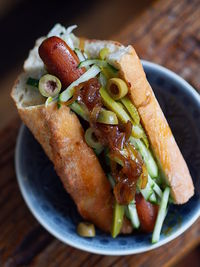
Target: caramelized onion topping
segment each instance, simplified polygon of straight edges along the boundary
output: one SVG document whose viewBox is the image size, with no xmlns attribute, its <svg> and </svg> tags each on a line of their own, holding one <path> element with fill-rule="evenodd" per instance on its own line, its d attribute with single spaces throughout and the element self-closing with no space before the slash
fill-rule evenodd
<svg viewBox="0 0 200 267">
<path fill-rule="evenodd" d="M 148 180 L 148 174 L 147 169 L 144 163 L 142 166 L 142 173 L 140 177 L 140 188 L 143 189 L 146 187 Z"/>
<path fill-rule="evenodd" d="M 100 84 L 97 78 L 92 78 L 84 84 L 84 87 L 82 91 L 81 89 L 80 96 L 81 100 L 87 107 L 90 112 L 92 111 L 95 106 L 102 106 L 102 104 L 101 97 L 99 92 L 100 86 Z"/>
<path fill-rule="evenodd" d="M 131 121 L 126 122 L 128 123 L 123 124 L 123 128 L 122 131 L 125 132 L 125 140 L 128 141 L 131 135 L 132 129 L 132 125 Z"/>
<path fill-rule="evenodd" d="M 91 124 L 94 124 L 95 125 L 101 109 L 101 106 L 97 105 L 92 109 L 92 111 L 90 113 L 90 120 Z"/>
<path fill-rule="evenodd" d="M 70 99 L 66 102 L 65 103 L 67 106 L 72 104 L 73 102 L 77 100 L 79 95 L 80 95 L 80 91 L 83 86 L 83 84 L 80 84 L 74 88 L 74 93 L 71 99 Z"/>
<path fill-rule="evenodd" d="M 130 186 L 128 182 L 126 181 L 129 179 L 125 179 L 121 182 L 116 184 L 116 186 L 114 188 L 114 192 L 115 198 L 118 203 L 122 205 L 126 205 L 130 203 L 133 199 L 136 191 L 135 186 Z"/>
<path fill-rule="evenodd" d="M 113 125 L 109 125 L 100 123 L 97 123 L 97 118 L 103 104 L 102 103 L 100 93 L 99 94 L 100 85 L 97 78 L 93 78 L 84 84 L 83 88 L 79 93 L 79 101 L 85 104 L 89 111 L 90 115 L 90 126 L 94 131 L 95 135 L 100 143 L 104 146 L 109 147 L 109 155 L 111 163 L 111 172 L 113 177 L 115 178 L 116 184 L 114 188 L 114 194 L 117 202 L 122 205 L 126 205 L 130 203 L 130 201 L 134 199 L 136 188 L 137 181 L 141 177 L 142 184 L 143 188 L 146 184 L 147 178 L 146 171 L 143 175 L 144 164 L 140 156 L 135 148 L 127 142 L 131 134 L 132 128 L 132 124 L 129 120 L 126 124 Z M 125 148 L 128 154 L 129 155 L 124 156 L 119 152 Z M 122 166 L 116 163 L 116 158 L 120 161 Z"/>
<path fill-rule="evenodd" d="M 124 146 L 125 141 L 125 133 L 120 131 L 118 126 L 108 125 L 104 124 L 96 123 L 95 129 L 95 133 L 101 143 L 105 146 L 109 147 L 109 149 L 113 150 L 117 149 L 122 150 Z"/>
<path fill-rule="evenodd" d="M 115 156 L 123 162 L 123 165 L 120 170 L 117 168 L 117 164 L 112 161 L 111 165 L 111 169 L 113 177 L 115 177 L 116 185 L 114 189 L 114 194 L 116 199 L 118 203 L 122 205 L 126 205 L 130 203 L 131 199 L 132 201 L 135 195 L 137 180 L 138 180 L 142 173 L 142 163 L 139 157 L 134 160 L 131 158 L 131 154 L 130 154 L 126 157 L 122 156 L 120 152 L 116 150 L 116 151 L 112 152 L 111 157 L 112 160 Z"/>
</svg>

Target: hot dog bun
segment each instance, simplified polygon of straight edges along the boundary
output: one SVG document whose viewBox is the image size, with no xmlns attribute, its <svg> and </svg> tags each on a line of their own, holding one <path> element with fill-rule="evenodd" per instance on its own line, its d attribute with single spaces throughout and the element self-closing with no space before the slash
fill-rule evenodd
<svg viewBox="0 0 200 267">
<path fill-rule="evenodd" d="M 21 118 L 42 146 L 48 157 L 54 164 L 57 173 L 61 179 L 65 188 L 74 200 L 82 217 L 92 222 L 105 231 L 109 233 L 112 221 L 112 206 L 113 200 L 110 185 L 92 149 L 88 146 L 84 140 L 84 132 L 80 123 L 76 115 L 65 105 L 59 110 L 56 104 L 50 104 L 47 108 L 43 105 L 44 99 L 36 91 L 31 94 L 27 94 L 26 87 L 27 74 L 21 74 L 15 83 L 12 92 L 12 97 L 14 100 Z M 123 228 L 123 233 L 129 233 L 132 229 L 129 222 L 125 221 Z"/>
<path fill-rule="evenodd" d="M 84 140 L 83 130 L 76 115 L 72 114 L 66 106 L 58 110 L 54 104 L 50 104 L 46 109 L 44 105 L 45 99 L 36 91 L 25 84 L 28 76 L 39 78 L 42 72 L 44 72 L 44 66 L 38 55 L 38 47 L 43 39 L 40 39 L 30 54 L 24 65 L 26 73 L 21 75 L 14 86 L 11 95 L 15 102 L 20 115 L 25 124 L 27 125 L 44 149 L 47 155 L 53 162 L 56 170 L 62 181 L 66 190 L 70 193 L 76 204 L 81 215 L 86 219 L 94 223 L 103 230 L 108 231 L 110 230 L 112 218 L 112 199 L 111 188 L 94 152 L 87 145 Z M 136 54 L 132 46 L 125 47 L 118 43 L 110 41 L 105 41 L 87 40 L 85 39 L 81 42 L 85 50 L 91 57 L 97 57 L 101 48 L 108 47 L 111 53 L 109 54 L 108 61 L 119 69 L 121 77 L 126 81 L 129 86 L 129 93 L 132 101 L 138 109 L 144 129 L 146 130 L 151 146 L 156 158 L 162 169 L 165 178 L 171 189 L 172 196 L 175 203 L 180 204 L 187 202 L 194 192 L 193 184 L 186 164 L 182 156 L 160 107 L 148 82 L 139 59 Z M 130 225 L 125 221 L 122 231 L 126 233 L 131 231 Z"/>
<path fill-rule="evenodd" d="M 194 186 L 186 163 L 179 149 L 165 117 L 156 98 L 150 85 L 147 80 L 141 63 L 133 47 L 131 46 L 125 47 L 116 42 L 108 41 L 95 41 L 85 40 L 85 50 L 94 58 L 98 56 L 100 50 L 104 47 L 108 47 L 113 53 L 108 57 L 108 61 L 119 69 L 121 77 L 126 81 L 129 86 L 129 94 L 133 103 L 137 108 L 140 115 L 141 121 L 150 142 L 153 151 L 158 163 L 162 170 L 162 175 L 166 182 L 171 188 L 171 194 L 175 204 L 182 204 L 188 201 L 190 197 L 194 194 Z"/>
<path fill-rule="evenodd" d="M 171 194 L 176 204 L 182 204 L 188 201 L 188 200 L 194 193 L 194 186 L 187 166 L 164 115 L 157 100 L 156 99 L 152 89 L 147 80 L 142 66 L 138 57 L 133 48 L 130 55 L 124 55 L 120 62 L 122 74 L 127 82 L 131 85 L 130 90 L 130 97 L 137 108 L 141 118 L 143 126 L 150 142 L 153 151 L 159 165 L 163 171 L 163 176 L 171 188 Z"/>
<path fill-rule="evenodd" d="M 68 193 L 69 193 L 75 202 L 82 217 L 91 222 L 106 232 L 110 232 L 112 221 L 112 214 L 113 196 L 111 190 L 110 184 L 104 173 L 94 152 L 86 143 L 84 139 L 84 132 L 80 123 L 76 115 L 70 111 L 70 107 L 64 106 L 59 110 L 56 104 L 51 104 L 47 107 L 43 106 L 45 100 L 34 88 L 30 88 L 25 84 L 30 74 L 24 73 L 19 76 L 14 85 L 11 95 L 15 102 L 20 116 L 24 123 L 31 131 L 35 137 L 42 146 L 45 152 L 54 165 L 55 169 Z M 129 233 L 133 230 L 129 221 L 125 218 L 121 232 L 124 233 Z M 31 74 L 36 76 L 40 73 L 39 68 L 36 70 L 32 70 Z"/>
</svg>

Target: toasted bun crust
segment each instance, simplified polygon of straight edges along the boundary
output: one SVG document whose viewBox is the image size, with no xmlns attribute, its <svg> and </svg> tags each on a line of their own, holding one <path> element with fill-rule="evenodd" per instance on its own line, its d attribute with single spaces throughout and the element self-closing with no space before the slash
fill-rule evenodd
<svg viewBox="0 0 200 267">
<path fill-rule="evenodd" d="M 182 204 L 188 201 L 190 197 L 194 194 L 194 188 L 192 179 L 185 161 L 178 147 L 170 128 L 150 85 L 147 80 L 142 66 L 138 57 L 133 47 L 129 54 L 124 55 L 119 62 L 121 69 L 121 74 L 130 86 L 130 95 L 131 99 L 137 108 L 141 118 L 142 123 L 151 145 L 153 151 L 159 165 L 162 169 L 166 181 L 171 188 L 171 194 L 176 204 Z"/>
<path fill-rule="evenodd" d="M 51 104 L 46 107 L 40 101 L 32 95 L 29 103 L 26 94 L 26 81 L 28 76 L 22 73 L 14 84 L 11 95 L 16 105 L 21 118 L 25 124 L 31 131 L 35 137 L 42 146 L 47 155 L 53 163 L 56 171 L 62 182 L 65 188 L 74 200 L 81 215 L 86 220 L 92 222 L 101 229 L 107 232 L 110 232 L 112 221 L 112 215 L 113 197 L 110 185 L 98 160 L 92 149 L 87 145 L 84 139 L 84 132 L 80 123 L 76 115 L 68 107 L 63 105 L 59 110 L 56 104 Z M 123 233 L 129 233 L 133 230 L 129 221 L 125 220 L 122 230 Z M 34 102 L 37 100 L 37 104 Z"/>
<path fill-rule="evenodd" d="M 129 95 L 133 103 L 137 108 L 140 115 L 141 121 L 150 142 L 151 147 L 153 151 L 159 166 L 162 171 L 162 175 L 166 182 L 171 188 L 171 194 L 176 204 L 182 204 L 187 202 L 194 193 L 194 188 L 192 179 L 185 161 L 179 149 L 168 124 L 150 85 L 147 80 L 141 63 L 133 47 L 131 46 L 125 47 L 118 43 L 111 41 L 105 41 L 85 40 L 85 49 L 94 57 L 98 56 L 100 50 L 106 46 L 112 53 L 108 59 L 108 60 L 120 70 L 121 77 L 126 81 L 129 86 Z"/>
</svg>

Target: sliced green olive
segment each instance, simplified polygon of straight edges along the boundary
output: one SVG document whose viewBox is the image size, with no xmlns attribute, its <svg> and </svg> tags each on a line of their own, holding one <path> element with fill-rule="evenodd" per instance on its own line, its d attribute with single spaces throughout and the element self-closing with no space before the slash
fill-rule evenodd
<svg viewBox="0 0 200 267">
<path fill-rule="evenodd" d="M 46 74 L 40 78 L 38 87 L 41 94 L 45 97 L 54 97 L 59 94 L 60 91 L 62 86 L 60 80 L 56 77 L 52 75 L 48 74 Z"/>
<path fill-rule="evenodd" d="M 108 55 L 110 52 L 108 48 L 104 48 L 100 50 L 99 54 L 99 58 L 103 60 L 105 60 Z"/>
<path fill-rule="evenodd" d="M 99 154 L 102 152 L 103 148 L 103 146 L 101 144 L 97 139 L 92 128 L 88 128 L 85 133 L 85 140 L 88 145 L 95 150 L 96 153 Z"/>
<path fill-rule="evenodd" d="M 77 231 L 78 234 L 83 237 L 94 237 L 96 233 L 95 232 L 95 228 L 93 224 L 85 222 L 82 222 L 78 224 Z"/>
<path fill-rule="evenodd" d="M 109 80 L 107 84 L 107 90 L 112 98 L 115 100 L 118 100 L 125 96 L 128 92 L 128 88 L 126 82 L 119 78 L 113 78 L 109 79 Z"/>
<path fill-rule="evenodd" d="M 118 124 L 118 120 L 116 114 L 114 112 L 106 110 L 102 108 L 97 119 L 97 122 L 107 124 L 113 125 L 117 125 Z"/>
</svg>

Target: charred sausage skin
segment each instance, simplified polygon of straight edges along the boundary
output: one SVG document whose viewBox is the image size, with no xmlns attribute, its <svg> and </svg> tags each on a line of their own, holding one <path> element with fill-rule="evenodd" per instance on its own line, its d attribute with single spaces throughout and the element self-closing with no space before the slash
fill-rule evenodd
<svg viewBox="0 0 200 267">
<path fill-rule="evenodd" d="M 136 194 L 135 198 L 136 202 L 136 207 L 140 222 L 142 230 L 149 233 L 153 232 L 154 227 L 157 216 L 158 210 L 158 205 L 153 204 L 145 200 L 141 193 L 140 194 Z"/>
<path fill-rule="evenodd" d="M 85 71 L 85 68 L 78 68 L 79 60 L 77 56 L 72 50 L 61 38 L 55 36 L 47 38 L 43 41 L 39 48 L 39 54 L 45 65 L 49 73 L 54 75 L 58 77 L 61 81 L 62 85 L 64 88 L 66 87 L 81 76 Z"/>
</svg>

